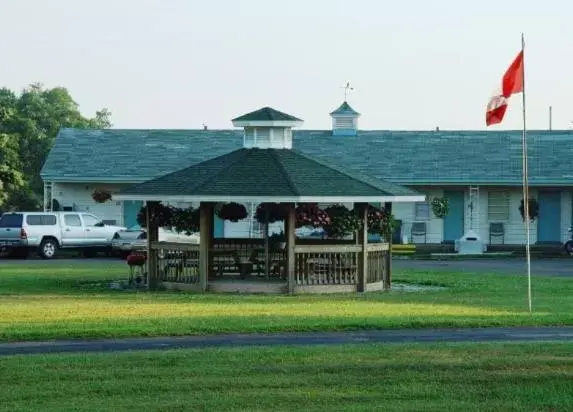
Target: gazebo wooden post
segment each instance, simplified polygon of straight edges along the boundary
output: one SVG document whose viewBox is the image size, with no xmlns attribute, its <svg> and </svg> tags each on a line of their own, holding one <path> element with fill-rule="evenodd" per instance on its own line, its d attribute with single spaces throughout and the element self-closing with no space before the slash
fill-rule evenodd
<svg viewBox="0 0 573 412">
<path fill-rule="evenodd" d="M 392 259 L 392 238 L 393 234 L 392 233 L 386 241 L 388 244 L 388 250 L 385 256 L 386 261 L 384 265 L 386 269 L 383 274 L 383 290 L 390 290 L 391 288 Z M 385 213 L 389 216 L 392 214 L 392 202 L 387 202 L 384 206 Z"/>
<path fill-rule="evenodd" d="M 296 240 L 295 233 L 295 203 L 288 203 L 288 212 L 286 222 L 286 238 L 287 258 L 286 262 L 287 284 L 289 294 L 293 294 L 295 286 L 295 244 Z"/>
<path fill-rule="evenodd" d="M 213 242 L 213 207 L 212 203 L 200 202 L 200 241 L 199 264 L 199 279 L 200 287 L 203 292 L 207 290 L 210 267 L 210 253 L 211 245 Z"/>
<path fill-rule="evenodd" d="M 147 201 L 146 206 L 147 239 L 147 288 L 152 290 L 157 287 L 158 275 L 157 270 L 158 266 L 157 261 L 158 255 L 158 251 L 152 248 L 152 243 L 157 242 L 158 240 L 158 227 L 156 223 L 156 219 L 154 218 L 159 202 Z"/>
<path fill-rule="evenodd" d="M 265 275 L 267 279 L 270 279 L 270 259 L 269 236 L 269 217 L 270 213 L 267 206 L 265 210 L 265 220 L 263 232 L 264 249 L 265 259 Z"/>
<path fill-rule="evenodd" d="M 363 225 L 362 229 L 358 231 L 358 242 L 361 246 L 361 251 L 359 252 L 358 269 L 358 283 L 357 288 L 358 292 L 366 292 L 368 265 L 368 218 L 368 203 L 361 203 L 357 205 L 362 217 L 363 221 Z"/>
</svg>

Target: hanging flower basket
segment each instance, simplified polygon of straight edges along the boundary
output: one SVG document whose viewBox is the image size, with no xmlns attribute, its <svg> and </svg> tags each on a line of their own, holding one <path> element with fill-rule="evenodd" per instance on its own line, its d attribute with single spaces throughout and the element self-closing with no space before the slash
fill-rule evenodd
<svg viewBox="0 0 573 412">
<path fill-rule="evenodd" d="M 328 215 L 330 222 L 323 227 L 329 237 L 336 238 L 342 238 L 354 233 L 362 227 L 362 223 L 360 217 L 354 210 L 350 210 L 342 205 L 334 205 L 325 209 L 324 212 Z"/>
<path fill-rule="evenodd" d="M 95 202 L 100 203 L 104 203 L 112 198 L 111 192 L 105 190 L 97 189 L 92 192 L 92 197 Z"/>
<path fill-rule="evenodd" d="M 151 221 L 155 226 L 165 228 L 172 228 L 180 233 L 184 233 L 188 235 L 199 232 L 200 228 L 200 215 L 199 210 L 192 207 L 185 209 L 175 208 L 175 207 L 159 204 L 155 206 L 155 211 L 151 217 Z M 140 226 L 147 228 L 147 205 L 140 209 L 137 217 L 137 221 Z"/>
<path fill-rule="evenodd" d="M 245 206 L 238 203 L 232 202 L 230 203 L 226 203 L 222 205 L 218 208 L 216 212 L 218 217 L 223 220 L 227 220 L 233 222 L 237 222 L 244 219 L 249 215 Z"/>
<path fill-rule="evenodd" d="M 530 198 L 528 203 L 529 211 L 529 217 L 531 222 L 533 222 L 539 215 L 539 205 L 536 199 L 534 198 Z M 525 216 L 524 203 L 523 198 L 520 203 L 519 210 L 523 221 L 525 221 L 524 214 Z"/>
<path fill-rule="evenodd" d="M 184 233 L 188 236 L 192 234 L 200 231 L 200 210 L 191 207 L 184 209 L 174 209 L 171 219 L 169 223 L 169 227 L 171 227 L 180 233 Z"/>
<path fill-rule="evenodd" d="M 368 229 L 369 233 L 376 233 L 382 235 L 385 240 L 388 241 L 391 239 L 394 232 L 396 226 L 396 222 L 393 215 L 386 212 L 369 204 L 367 217 Z"/>
<path fill-rule="evenodd" d="M 155 211 L 151 217 L 151 220 L 154 225 L 158 227 L 172 227 L 172 219 L 176 209 L 170 206 L 166 206 L 161 203 L 155 206 Z M 143 228 L 148 227 L 147 222 L 147 205 L 141 208 L 137 216 L 137 221 L 139 225 Z"/>
<path fill-rule="evenodd" d="M 260 223 L 273 223 L 278 221 L 282 221 L 286 220 L 288 213 L 288 208 L 286 204 L 278 203 L 262 203 L 258 205 L 255 214 L 255 219 Z"/>
<path fill-rule="evenodd" d="M 434 197 L 431 202 L 432 211 L 436 217 L 441 219 L 447 216 L 447 215 L 449 211 L 449 206 L 448 199 L 444 197 L 440 198 L 436 197 Z"/>
<path fill-rule="evenodd" d="M 316 228 L 319 227 L 324 227 L 331 223 L 329 215 L 325 211 L 318 207 L 318 203 L 302 203 L 297 206 L 295 212 L 296 222 L 295 227 L 311 226 Z"/>
</svg>

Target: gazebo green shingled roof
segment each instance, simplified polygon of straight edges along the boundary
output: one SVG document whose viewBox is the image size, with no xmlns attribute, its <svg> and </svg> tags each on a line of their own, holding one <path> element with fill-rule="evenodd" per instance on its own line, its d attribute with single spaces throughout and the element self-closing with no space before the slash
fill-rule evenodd
<svg viewBox="0 0 573 412">
<path fill-rule="evenodd" d="M 286 149 L 241 149 L 128 188 L 118 193 L 118 198 L 126 196 L 169 197 L 185 196 L 246 197 L 261 198 L 271 197 L 286 198 L 322 197 L 327 198 L 421 196 L 413 190 L 388 182 L 376 179 L 336 166 L 319 161 L 297 151 Z"/>
</svg>

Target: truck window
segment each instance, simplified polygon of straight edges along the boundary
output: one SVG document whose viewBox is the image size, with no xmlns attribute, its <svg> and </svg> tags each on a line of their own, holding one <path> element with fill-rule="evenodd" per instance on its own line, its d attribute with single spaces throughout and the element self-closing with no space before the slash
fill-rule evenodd
<svg viewBox="0 0 573 412">
<path fill-rule="evenodd" d="M 56 225 L 56 217 L 53 215 L 27 215 L 26 218 L 26 222 L 28 225 L 35 226 L 37 225 L 50 226 Z"/>
<path fill-rule="evenodd" d="M 84 214 L 82 214 L 85 226 L 89 227 L 93 227 L 97 224 L 101 222 L 101 220 L 92 215 Z"/>
<path fill-rule="evenodd" d="M 79 215 L 75 214 L 71 214 L 69 215 L 65 215 L 64 218 L 64 222 L 66 226 L 73 227 L 80 227 L 82 226 L 81 221 Z"/>
<path fill-rule="evenodd" d="M 0 219 L 0 228 L 18 228 L 22 227 L 23 219 L 23 215 L 21 214 L 4 214 Z"/>
</svg>

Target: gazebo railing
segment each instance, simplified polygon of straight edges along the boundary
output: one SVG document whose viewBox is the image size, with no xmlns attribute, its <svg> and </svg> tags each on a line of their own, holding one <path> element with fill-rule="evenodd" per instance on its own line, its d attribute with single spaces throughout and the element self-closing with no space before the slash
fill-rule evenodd
<svg viewBox="0 0 573 412">
<path fill-rule="evenodd" d="M 257 238 L 216 238 L 213 242 L 213 246 L 211 250 L 212 269 L 211 270 L 214 275 L 219 277 L 226 273 L 230 272 L 235 273 L 240 272 L 239 267 L 240 263 L 248 263 L 252 264 L 251 274 L 262 276 L 266 273 L 265 252 L 265 248 L 263 239 Z M 269 249 L 269 275 L 273 277 L 282 277 L 286 260 L 286 249 L 277 249 L 272 243 Z"/>
<path fill-rule="evenodd" d="M 360 280 L 362 245 L 348 244 L 341 245 L 316 244 L 312 245 L 295 245 L 294 279 L 297 286 L 321 285 L 358 285 Z M 152 242 L 151 248 L 157 252 L 156 269 L 157 277 L 160 282 L 191 284 L 199 284 L 199 252 L 200 248 L 198 244 L 190 244 L 159 242 Z M 251 239 L 243 241 L 227 241 L 220 242 L 215 242 L 211 250 L 210 263 L 210 273 L 216 276 L 218 271 L 225 271 L 236 272 L 236 257 L 230 259 L 225 252 L 232 252 L 242 259 L 252 259 L 253 251 L 261 249 L 262 245 L 260 241 Z M 365 279 L 367 284 L 379 284 L 385 280 L 387 269 L 387 256 L 389 252 L 389 245 L 385 243 L 367 244 L 367 265 Z M 286 278 L 286 251 L 271 251 L 271 269 L 276 267 L 276 275 Z M 264 254 L 259 254 L 256 260 L 264 258 Z M 264 267 L 264 260 L 258 263 Z M 270 274 L 275 276 L 274 269 Z"/>
<path fill-rule="evenodd" d="M 178 283 L 195 284 L 199 283 L 199 244 L 172 243 L 164 242 L 153 242 L 150 247 L 157 252 L 157 270 L 158 280 L 162 282 L 171 282 Z"/>
<path fill-rule="evenodd" d="M 237 259 L 242 261 L 251 259 L 254 251 L 264 250 L 264 244 L 262 239 L 256 238 L 215 238 L 213 241 L 212 250 L 218 252 L 218 254 L 222 254 L 227 253 L 236 257 Z"/>
<path fill-rule="evenodd" d="M 362 245 L 301 245 L 295 247 L 295 282 L 297 286 L 318 285 L 355 285 L 359 283 L 360 269 L 360 261 L 362 249 Z M 366 283 L 372 284 L 384 281 L 387 268 L 387 255 L 389 251 L 389 245 L 385 243 L 367 244 L 367 254 Z"/>
<path fill-rule="evenodd" d="M 383 282 L 385 278 L 386 271 L 388 270 L 387 265 L 387 260 L 386 258 L 389 252 L 389 244 L 385 243 L 379 243 L 375 244 L 368 244 L 367 247 L 368 254 L 367 255 L 367 267 L 366 282 L 369 284 Z"/>
<path fill-rule="evenodd" d="M 358 260 L 361 250 L 361 246 L 357 245 L 302 245 L 300 246 L 295 246 L 295 283 L 300 286 L 307 285 L 352 285 L 358 283 Z"/>
</svg>

